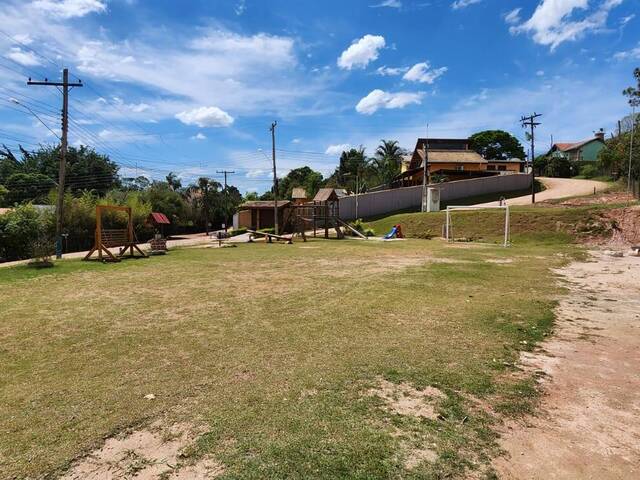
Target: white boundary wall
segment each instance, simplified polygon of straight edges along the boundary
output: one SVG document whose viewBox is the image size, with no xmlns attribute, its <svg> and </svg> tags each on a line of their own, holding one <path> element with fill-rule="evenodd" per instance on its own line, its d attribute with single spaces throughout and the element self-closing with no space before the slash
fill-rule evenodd
<svg viewBox="0 0 640 480">
<path fill-rule="evenodd" d="M 441 202 L 447 202 L 487 194 L 508 192 L 527 189 L 531 186 L 531 176 L 527 174 L 507 174 L 481 178 L 455 181 L 431 185 L 441 189 Z M 422 186 L 415 186 L 374 192 L 358 195 L 358 217 L 363 218 L 414 208 L 421 207 Z M 355 195 L 340 198 L 339 205 L 340 217 L 344 220 L 355 220 Z"/>
</svg>

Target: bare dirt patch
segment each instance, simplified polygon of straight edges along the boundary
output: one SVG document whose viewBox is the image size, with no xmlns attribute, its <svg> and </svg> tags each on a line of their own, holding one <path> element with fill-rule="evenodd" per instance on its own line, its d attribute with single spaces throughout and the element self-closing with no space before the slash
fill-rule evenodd
<svg viewBox="0 0 640 480">
<path fill-rule="evenodd" d="M 413 470 L 423 462 L 427 462 L 431 463 L 437 461 L 438 455 L 433 449 L 427 448 L 421 448 L 417 449 L 410 450 L 405 458 L 404 465 L 407 470 Z"/>
<path fill-rule="evenodd" d="M 371 389 L 367 392 L 369 396 L 376 396 L 383 400 L 388 411 L 401 415 L 426 418 L 434 420 L 438 417 L 436 409 L 438 401 L 446 398 L 446 395 L 438 389 L 430 386 L 420 390 L 417 389 L 405 382 L 398 384 L 393 383 L 384 379 L 379 378 L 377 387 Z"/>
<path fill-rule="evenodd" d="M 189 479 L 195 480 L 215 478 L 225 472 L 223 466 L 210 458 L 203 458 L 191 463 L 182 455 L 185 449 L 192 446 L 200 432 L 194 426 L 187 424 L 177 424 L 165 429 L 158 422 L 147 429 L 134 431 L 128 434 L 108 439 L 102 447 L 76 462 L 66 474 L 61 477 L 62 480 L 98 480 L 123 479 L 152 480 L 158 479 L 169 480 Z"/>
<path fill-rule="evenodd" d="M 523 368 L 545 372 L 538 378 L 545 390 L 540 417 L 526 419 L 527 424 L 515 423 L 509 425 L 501 442 L 508 455 L 497 460 L 494 466 L 503 479 L 597 478 L 602 479 L 638 478 L 640 474 L 640 319 L 640 259 L 633 257 L 614 258 L 594 251 L 592 262 L 575 263 L 558 272 L 569 281 L 570 294 L 562 299 L 557 310 L 556 335 L 544 343 L 540 351 L 522 354 L 521 361 Z"/>
</svg>

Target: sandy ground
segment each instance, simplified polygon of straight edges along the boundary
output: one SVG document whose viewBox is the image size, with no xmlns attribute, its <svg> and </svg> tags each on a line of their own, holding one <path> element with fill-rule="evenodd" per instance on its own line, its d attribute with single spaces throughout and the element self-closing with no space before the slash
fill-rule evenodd
<svg viewBox="0 0 640 480">
<path fill-rule="evenodd" d="M 608 187 L 608 183 L 590 180 L 559 178 L 540 177 L 536 178 L 545 185 L 545 190 L 536 194 L 536 202 L 593 194 L 594 190 L 598 192 L 604 190 Z M 507 200 L 507 204 L 511 206 L 516 205 L 527 205 L 531 204 L 531 195 L 512 198 Z M 479 206 L 494 206 L 499 205 L 499 202 L 490 202 L 477 205 Z"/>
<path fill-rule="evenodd" d="M 539 416 L 525 420 L 528 424 L 511 424 L 503 435 L 502 446 L 509 454 L 496 460 L 494 466 L 502 479 L 640 479 L 640 257 L 615 258 L 600 252 L 592 252 L 592 262 L 575 263 L 558 272 L 569 282 L 570 293 L 560 300 L 555 335 L 537 352 L 523 355 L 522 363 L 525 368 L 544 373 L 541 381 L 545 391 Z"/>
</svg>

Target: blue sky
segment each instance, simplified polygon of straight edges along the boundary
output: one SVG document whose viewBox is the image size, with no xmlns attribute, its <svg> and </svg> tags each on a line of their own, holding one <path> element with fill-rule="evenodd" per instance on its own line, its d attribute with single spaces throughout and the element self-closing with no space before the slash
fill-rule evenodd
<svg viewBox="0 0 640 480">
<path fill-rule="evenodd" d="M 524 139 L 519 117 L 536 111 L 543 114 L 536 150 L 547 149 L 552 134 L 556 141 L 582 140 L 601 127 L 611 132 L 617 120 L 629 112 L 621 90 L 631 84 L 633 67 L 640 66 L 640 0 L 322 0 L 195 0 L 3 0 L 0 6 L 0 140 L 11 147 L 21 142 L 28 147 L 57 140 L 23 105 L 33 109 L 55 133 L 59 127 L 60 93 L 50 87 L 25 87 L 25 77 L 58 79 L 63 65 L 86 85 L 71 92 L 71 144 L 89 143 L 121 164 L 123 175 L 144 174 L 157 179 L 174 170 L 187 182 L 200 175 L 222 178 L 216 170 L 235 170 L 229 181 L 243 190 L 265 190 L 270 184 L 270 123 L 277 119 L 278 173 L 306 165 L 330 174 L 343 147 L 364 145 L 371 154 L 380 138 L 399 140 L 402 146 L 410 150 L 429 124 L 430 136 L 464 137 L 480 129 L 505 129 Z"/>
</svg>

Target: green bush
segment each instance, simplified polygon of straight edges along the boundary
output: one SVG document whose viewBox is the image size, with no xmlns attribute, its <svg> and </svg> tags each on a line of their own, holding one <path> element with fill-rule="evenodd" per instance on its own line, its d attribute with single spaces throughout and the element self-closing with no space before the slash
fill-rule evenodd
<svg viewBox="0 0 640 480">
<path fill-rule="evenodd" d="M 584 178 L 589 179 L 597 177 L 599 175 L 599 171 L 596 165 L 588 164 L 584 165 L 580 168 L 580 175 Z"/>
<path fill-rule="evenodd" d="M 36 253 L 40 253 L 43 249 L 41 244 L 45 239 L 50 238 L 53 225 L 48 221 L 47 216 L 40 213 L 30 204 L 26 204 L 17 207 L 3 215 L 0 215 L 0 258 L 6 261 L 10 261 L 30 258 Z M 34 251 L 38 248 L 38 252 Z"/>
<path fill-rule="evenodd" d="M 271 234 L 275 234 L 275 229 L 273 228 L 265 228 L 257 230 L 258 232 L 263 233 Z"/>
</svg>

